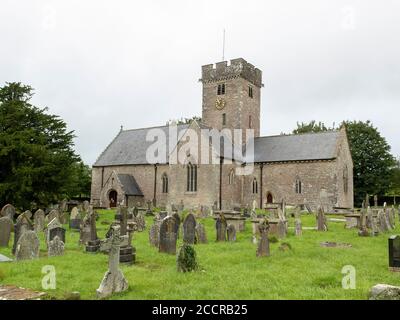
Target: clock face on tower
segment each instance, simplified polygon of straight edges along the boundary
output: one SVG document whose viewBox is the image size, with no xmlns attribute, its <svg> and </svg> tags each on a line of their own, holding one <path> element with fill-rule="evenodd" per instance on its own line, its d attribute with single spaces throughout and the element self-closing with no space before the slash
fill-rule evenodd
<svg viewBox="0 0 400 320">
<path fill-rule="evenodd" d="M 217 110 L 221 110 L 225 107 L 226 101 L 223 99 L 222 98 L 218 98 L 215 103 L 215 106 Z"/>
</svg>

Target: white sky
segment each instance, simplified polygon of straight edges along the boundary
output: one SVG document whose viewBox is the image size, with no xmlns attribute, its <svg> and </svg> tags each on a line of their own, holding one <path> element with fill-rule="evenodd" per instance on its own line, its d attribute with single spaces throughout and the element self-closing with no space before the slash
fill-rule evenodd
<svg viewBox="0 0 400 320">
<path fill-rule="evenodd" d="M 48 106 L 51 113 L 61 116 L 76 134 L 76 149 L 87 164 L 92 164 L 123 125 L 125 129 L 166 124 L 166 120 L 201 115 L 201 65 L 220 61 L 222 57 L 222 29 L 226 29 L 226 59 L 242 57 L 263 71 L 262 110 L 261 134 L 268 135 L 289 132 L 296 127 L 296 121 L 322 120 L 328 125 L 346 120 L 371 120 L 388 140 L 395 156 L 400 156 L 399 122 L 400 92 L 400 0 L 363 0 L 355 1 L 333 0 L 217 1 L 100 1 L 54 0 L 42 1 L 2 0 L 0 8 L 0 86 L 6 82 L 19 81 L 34 87 L 37 92 L 32 102 L 40 107 Z"/>
</svg>

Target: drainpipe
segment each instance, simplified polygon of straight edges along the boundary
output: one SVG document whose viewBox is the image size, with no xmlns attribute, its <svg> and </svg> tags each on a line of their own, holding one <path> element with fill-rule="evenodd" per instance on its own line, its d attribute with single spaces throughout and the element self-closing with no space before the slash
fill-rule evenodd
<svg viewBox="0 0 400 320">
<path fill-rule="evenodd" d="M 157 164 L 155 164 L 154 167 L 154 191 L 153 204 L 155 208 L 156 205 L 156 194 L 157 178 Z"/>
<path fill-rule="evenodd" d="M 260 166 L 260 209 L 264 208 L 263 207 L 263 163 L 261 163 Z"/>
</svg>

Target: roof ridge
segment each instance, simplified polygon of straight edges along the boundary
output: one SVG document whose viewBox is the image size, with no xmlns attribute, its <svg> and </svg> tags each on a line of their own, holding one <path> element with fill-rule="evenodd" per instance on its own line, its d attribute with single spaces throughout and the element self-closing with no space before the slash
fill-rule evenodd
<svg viewBox="0 0 400 320">
<path fill-rule="evenodd" d="M 259 138 L 266 138 L 281 137 L 296 136 L 313 135 L 318 135 L 332 133 L 338 133 L 341 131 L 337 129 L 334 130 L 330 130 L 318 132 L 312 132 L 293 134 L 294 133 L 288 134 L 282 134 L 276 135 L 264 136 L 256 137 L 256 139 Z"/>
<path fill-rule="evenodd" d="M 147 129 L 162 128 L 170 126 L 166 124 L 167 125 L 152 126 L 148 127 L 136 128 L 132 129 L 122 130 L 122 132 L 133 131 L 143 130 Z M 177 126 L 183 126 L 188 125 L 190 124 L 177 124 Z"/>
</svg>

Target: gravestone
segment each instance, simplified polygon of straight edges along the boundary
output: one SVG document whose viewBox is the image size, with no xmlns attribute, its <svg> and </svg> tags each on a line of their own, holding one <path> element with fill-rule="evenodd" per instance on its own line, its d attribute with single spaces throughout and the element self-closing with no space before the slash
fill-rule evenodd
<svg viewBox="0 0 400 320">
<path fill-rule="evenodd" d="M 196 235 L 196 239 L 195 243 L 200 243 L 204 244 L 208 242 L 207 239 L 205 228 L 203 224 L 197 222 L 195 230 Z"/>
<path fill-rule="evenodd" d="M 17 261 L 24 260 L 29 260 L 39 258 L 39 240 L 36 233 L 33 231 L 29 230 L 25 232 L 20 236 L 20 237 L 17 244 L 15 253 L 16 259 Z"/>
<path fill-rule="evenodd" d="M 69 223 L 70 229 L 79 230 L 80 230 L 80 225 L 82 221 L 81 215 L 77 207 L 76 206 L 72 208 L 70 215 L 70 219 Z"/>
<path fill-rule="evenodd" d="M 317 219 L 317 231 L 327 231 L 328 229 L 326 221 L 326 218 L 323 210 L 321 206 L 318 208 Z"/>
<path fill-rule="evenodd" d="M 68 224 L 68 213 L 66 212 L 62 212 L 61 211 L 59 220 L 61 224 Z"/>
<path fill-rule="evenodd" d="M 393 205 L 392 208 L 388 209 L 388 216 L 390 225 L 393 230 L 395 227 L 395 210 Z"/>
<path fill-rule="evenodd" d="M 223 214 L 221 213 L 217 219 L 216 222 L 216 235 L 217 233 L 216 241 L 226 241 L 226 237 L 227 223 L 225 218 Z"/>
<path fill-rule="evenodd" d="M 90 205 L 89 201 L 85 200 L 84 202 L 83 200 L 82 207 L 84 212 L 89 212 L 89 209 Z"/>
<path fill-rule="evenodd" d="M 300 218 L 296 218 L 295 221 L 295 235 L 298 236 L 302 236 L 302 225 L 301 220 Z"/>
<path fill-rule="evenodd" d="M 60 213 L 63 213 L 67 211 L 67 199 L 66 201 L 65 199 L 61 201 L 59 205 L 59 209 Z"/>
<path fill-rule="evenodd" d="M 177 235 L 175 232 L 175 219 L 171 217 L 168 217 L 163 220 L 162 221 L 160 228 L 159 245 L 159 252 L 163 252 L 171 254 L 176 254 L 176 247 Z"/>
<path fill-rule="evenodd" d="M 180 212 L 184 210 L 184 205 L 183 200 L 181 200 L 179 205 L 178 206 L 179 213 Z"/>
<path fill-rule="evenodd" d="M 8 216 L 11 220 L 13 220 L 16 213 L 16 211 L 14 207 L 10 204 L 6 204 L 2 209 L 0 212 L 0 217 Z"/>
<path fill-rule="evenodd" d="M 195 236 L 196 220 L 193 214 L 189 213 L 186 217 L 183 223 L 183 242 L 189 244 L 194 244 L 195 242 Z"/>
<path fill-rule="evenodd" d="M 400 272 L 400 236 L 398 235 L 394 235 L 389 238 L 388 242 L 389 256 L 389 270 L 392 271 Z"/>
<path fill-rule="evenodd" d="M 282 218 L 279 218 L 278 221 L 277 228 L 278 234 L 278 238 L 280 239 L 284 239 L 286 237 L 287 233 L 287 221 Z"/>
<path fill-rule="evenodd" d="M 27 210 L 25 211 L 17 217 L 17 222 L 20 218 L 21 219 L 24 217 L 30 220 L 32 217 L 33 216 L 31 211 L 29 210 Z"/>
<path fill-rule="evenodd" d="M 372 229 L 372 225 L 374 217 L 373 218 L 373 213 L 371 207 L 368 207 L 367 210 L 367 219 L 366 224 L 367 228 L 368 228 Z"/>
<path fill-rule="evenodd" d="M 263 221 L 259 223 L 258 227 L 260 235 L 260 239 L 257 250 L 256 255 L 257 257 L 270 256 L 270 248 L 268 236 L 268 232 L 270 227 L 268 222 L 265 218 Z"/>
<path fill-rule="evenodd" d="M 168 216 L 168 212 L 166 211 L 160 211 L 158 216 L 160 220 L 162 220 Z"/>
<path fill-rule="evenodd" d="M 45 214 L 43 210 L 41 209 L 39 209 L 35 212 L 34 217 L 34 230 L 36 233 L 43 232 L 45 228 Z"/>
<path fill-rule="evenodd" d="M 360 227 L 358 233 L 359 236 L 367 237 L 370 235 L 367 228 L 367 216 L 364 208 L 363 210 L 362 208 L 360 220 Z"/>
<path fill-rule="evenodd" d="M 53 240 L 56 236 L 59 237 L 62 242 L 65 243 L 65 241 L 66 229 L 65 229 L 61 227 L 54 227 L 50 229 L 48 235 L 49 233 L 48 243 Z"/>
<path fill-rule="evenodd" d="M 236 240 L 236 230 L 234 225 L 230 224 L 229 224 L 227 228 L 227 238 L 229 242 L 235 242 Z"/>
<path fill-rule="evenodd" d="M 60 237 L 56 235 L 50 242 L 49 240 L 48 249 L 48 255 L 49 257 L 56 256 L 60 256 L 64 254 L 64 247 L 65 247 L 64 243 L 60 238 Z"/>
<path fill-rule="evenodd" d="M 120 255 L 120 250 L 121 244 L 127 244 L 128 240 L 128 235 L 121 236 L 120 231 L 120 226 L 114 226 L 112 231 L 111 237 L 101 242 L 101 251 L 109 251 L 109 269 L 105 274 L 101 283 L 99 287 L 96 291 L 98 298 L 105 298 L 111 296 L 113 293 L 126 291 L 128 288 L 128 283 L 119 267 Z"/>
<path fill-rule="evenodd" d="M 388 227 L 385 214 L 383 210 L 379 210 L 378 213 L 377 217 L 378 221 L 379 229 L 381 233 L 388 231 L 389 227 Z"/>
<path fill-rule="evenodd" d="M 374 207 L 377 208 L 378 206 L 378 196 L 376 195 L 374 195 Z"/>
<path fill-rule="evenodd" d="M 120 235 L 122 236 L 126 236 L 127 234 L 128 238 L 128 243 L 124 244 L 120 246 L 120 263 L 122 263 L 131 264 L 135 262 L 136 252 L 135 248 L 131 245 L 131 239 L 130 235 L 128 235 L 128 212 L 127 207 L 120 207 L 121 218 L 120 223 Z"/>
<path fill-rule="evenodd" d="M 32 222 L 23 214 L 18 217 L 18 218 L 14 227 L 14 241 L 13 246 L 12 253 L 15 254 L 18 241 L 23 234 L 28 231 L 32 231 Z"/>
<path fill-rule="evenodd" d="M 146 224 L 145 219 L 142 213 L 137 213 L 137 214 L 134 218 L 135 223 L 136 221 L 137 231 L 139 232 L 143 232 L 146 228 Z"/>
<path fill-rule="evenodd" d="M 154 215 L 152 210 L 151 207 L 152 202 L 149 200 L 148 202 L 147 200 L 147 205 L 146 216 L 152 216 Z"/>
<path fill-rule="evenodd" d="M 161 223 L 161 221 L 155 221 L 151 227 L 150 226 L 149 235 L 149 240 L 150 244 L 158 248 L 159 246 L 159 235 Z"/>
<path fill-rule="evenodd" d="M 195 271 L 198 267 L 197 259 L 196 254 L 194 247 L 188 244 L 184 243 L 181 247 L 178 253 L 177 258 L 177 268 L 178 272 L 188 272 Z"/>
<path fill-rule="evenodd" d="M 11 235 L 11 232 L 13 228 L 13 221 L 8 217 L 10 216 L 5 216 L 0 218 L 0 247 L 8 247 Z"/>
<path fill-rule="evenodd" d="M 46 217 L 47 221 L 50 222 L 56 217 L 59 222 L 60 215 L 59 211 L 56 209 L 52 209 Z"/>
<path fill-rule="evenodd" d="M 85 251 L 93 253 L 99 251 L 100 247 L 100 238 L 99 240 L 97 236 L 96 221 L 96 214 L 93 210 L 93 206 L 89 206 L 88 211 L 88 223 L 90 227 L 89 238 L 85 247 Z"/>
<path fill-rule="evenodd" d="M 91 238 L 91 220 L 89 219 L 89 215 L 86 215 L 82 220 L 80 226 L 80 235 L 79 244 L 84 245 L 86 246 L 90 240 Z"/>
<path fill-rule="evenodd" d="M 179 239 L 180 229 L 181 219 L 179 214 L 177 213 L 175 213 L 171 216 L 175 219 L 175 233 L 177 234 L 177 238 Z"/>
</svg>

